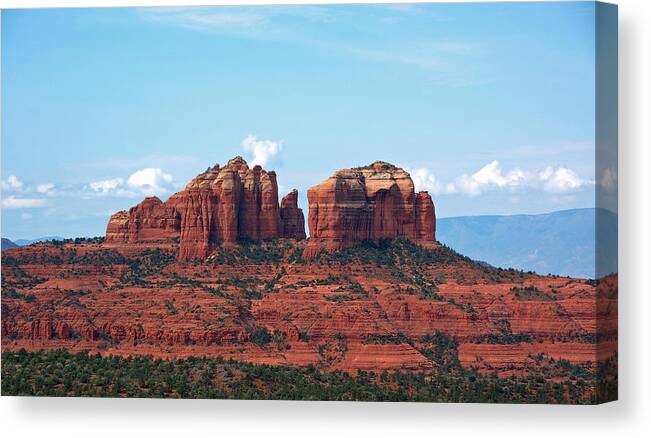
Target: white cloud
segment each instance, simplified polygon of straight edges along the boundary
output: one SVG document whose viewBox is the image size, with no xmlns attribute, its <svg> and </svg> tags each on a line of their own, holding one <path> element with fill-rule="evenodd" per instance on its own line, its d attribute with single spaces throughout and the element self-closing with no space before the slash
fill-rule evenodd
<svg viewBox="0 0 651 438">
<path fill-rule="evenodd" d="M 263 167 L 276 157 L 277 157 L 282 150 L 282 142 L 278 141 L 264 140 L 258 140 L 255 135 L 248 135 L 241 143 L 243 150 L 252 156 L 251 166 L 259 165 Z"/>
<path fill-rule="evenodd" d="M 113 179 L 96 181 L 89 184 L 90 189 L 96 193 L 105 194 L 109 194 L 118 190 L 124 184 L 124 180 L 121 178 L 115 178 Z"/>
<path fill-rule="evenodd" d="M 11 175 L 4 181 L 2 181 L 2 190 L 20 190 L 24 187 L 24 183 L 18 179 L 15 175 Z"/>
<path fill-rule="evenodd" d="M 453 183 L 444 184 L 436 178 L 436 177 L 428 168 L 420 168 L 412 170 L 406 169 L 410 174 L 414 183 L 415 191 L 427 191 L 435 195 L 439 195 L 443 193 L 456 193 L 456 188 Z"/>
<path fill-rule="evenodd" d="M 469 196 L 477 196 L 487 190 L 494 188 L 515 188 L 524 185 L 527 181 L 529 177 L 526 173 L 518 168 L 512 170 L 505 174 L 502 171 L 499 161 L 495 160 L 483 167 L 471 176 L 464 174 L 459 177 L 456 184 L 463 193 Z"/>
<path fill-rule="evenodd" d="M 53 183 L 42 183 L 44 184 L 39 184 L 35 190 L 39 193 L 46 194 L 50 194 L 52 193 L 55 186 Z"/>
<path fill-rule="evenodd" d="M 603 190 L 609 193 L 615 193 L 617 189 L 617 172 L 615 168 L 607 167 L 603 172 L 599 184 Z"/>
<path fill-rule="evenodd" d="M 146 168 L 133 173 L 127 180 L 127 185 L 132 188 L 136 189 L 147 195 L 154 195 L 168 192 L 167 186 L 172 183 L 173 176 L 164 172 L 159 168 Z"/>
<path fill-rule="evenodd" d="M 486 165 L 474 174 L 473 174 L 472 179 L 483 185 L 495 185 L 499 187 L 512 186 L 520 184 L 525 178 L 524 172 L 517 168 L 509 172 L 505 175 L 503 175 L 499 162 L 495 160 Z"/>
<path fill-rule="evenodd" d="M 92 193 L 100 196 L 131 197 L 160 195 L 170 191 L 172 184 L 173 178 L 171 174 L 165 173 L 161 168 L 145 168 L 132 173 L 126 180 L 122 178 L 118 178 L 96 181 L 89 184 L 89 187 Z"/>
<path fill-rule="evenodd" d="M 33 198 L 18 198 L 12 195 L 13 196 L 6 197 L 2 199 L 2 207 L 8 209 L 38 208 L 43 207 L 47 205 L 47 201 L 43 199 Z"/>
<path fill-rule="evenodd" d="M 543 189 L 547 192 L 554 193 L 564 193 L 575 190 L 591 182 L 581 178 L 572 170 L 566 167 L 560 167 L 555 170 L 551 167 L 548 167 L 540 173 L 539 178 L 543 185 Z"/>
</svg>

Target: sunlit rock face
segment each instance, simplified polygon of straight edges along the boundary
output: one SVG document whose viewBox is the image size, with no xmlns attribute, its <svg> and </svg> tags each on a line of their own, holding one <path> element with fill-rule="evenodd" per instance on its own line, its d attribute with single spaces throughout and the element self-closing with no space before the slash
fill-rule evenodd
<svg viewBox="0 0 651 438">
<path fill-rule="evenodd" d="M 377 241 L 388 238 L 402 238 L 425 244 L 436 240 L 436 223 L 434 205 L 431 198 L 427 192 L 415 192 L 414 185 L 409 173 L 389 163 L 378 161 L 368 166 L 339 170 L 332 176 L 308 190 L 309 212 L 310 243 L 306 249 L 308 258 L 323 250 L 336 250 L 348 247 L 357 242 L 368 240 Z"/>
</svg>

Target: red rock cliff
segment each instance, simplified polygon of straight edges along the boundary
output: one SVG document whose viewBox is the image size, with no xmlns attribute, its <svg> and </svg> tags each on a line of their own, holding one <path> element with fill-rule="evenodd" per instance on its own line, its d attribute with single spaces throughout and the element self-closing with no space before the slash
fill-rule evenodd
<svg viewBox="0 0 651 438">
<path fill-rule="evenodd" d="M 375 241 L 385 238 L 405 238 L 421 243 L 435 242 L 435 212 L 432 200 L 427 192 L 415 193 L 412 179 L 406 171 L 388 163 L 377 161 L 371 165 L 359 168 L 339 170 L 332 177 L 308 189 L 310 242 L 306 250 L 306 256 L 310 257 L 322 250 L 335 250 L 344 248 L 366 239 Z"/>
<path fill-rule="evenodd" d="M 173 195 L 164 204 L 159 198 L 148 198 L 128 211 L 118 212 L 112 216 L 107 226 L 106 243 L 124 243 L 163 240 L 179 237 L 180 241 L 179 259 L 205 258 L 220 244 L 236 244 L 239 239 L 256 240 L 279 237 L 305 238 L 303 213 L 291 199 L 290 195 L 282 214 L 278 202 L 278 191 L 275 172 L 263 170 L 260 166 L 254 166 L 251 170 L 241 157 L 236 157 L 228 162 L 222 169 L 218 164 L 194 178 L 183 190 Z"/>
</svg>

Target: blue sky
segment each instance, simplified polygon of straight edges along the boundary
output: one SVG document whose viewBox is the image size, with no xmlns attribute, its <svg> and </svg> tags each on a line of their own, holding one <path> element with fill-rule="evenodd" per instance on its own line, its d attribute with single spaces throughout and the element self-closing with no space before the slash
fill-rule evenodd
<svg viewBox="0 0 651 438">
<path fill-rule="evenodd" d="M 133 206 L 146 195 L 156 194 L 164 200 L 198 173 L 237 154 L 277 171 L 281 195 L 297 187 L 306 214 L 305 190 L 340 168 L 358 166 L 380 159 L 408 168 L 418 188 L 432 192 L 439 216 L 530 213 L 594 206 L 595 79 L 594 74 L 594 3 L 571 3 L 519 3 L 382 5 L 4 10 L 2 18 L 2 237 L 21 238 L 55 235 L 67 237 L 102 235 L 110 213 Z"/>
</svg>

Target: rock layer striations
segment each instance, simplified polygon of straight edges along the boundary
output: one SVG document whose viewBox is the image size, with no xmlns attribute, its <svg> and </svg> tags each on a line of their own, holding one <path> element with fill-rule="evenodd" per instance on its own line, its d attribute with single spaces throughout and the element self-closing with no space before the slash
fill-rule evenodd
<svg viewBox="0 0 651 438">
<path fill-rule="evenodd" d="M 323 250 L 339 250 L 365 240 L 378 241 L 382 239 L 395 238 L 409 239 L 421 244 L 436 242 L 436 222 L 434 205 L 428 192 L 415 192 L 414 185 L 409 173 L 389 163 L 378 161 L 370 165 L 358 168 L 339 170 L 332 176 L 308 190 L 310 241 L 306 249 L 306 256 L 311 257 Z"/>
<path fill-rule="evenodd" d="M 278 203 L 278 189 L 275 172 L 263 170 L 258 164 L 251 169 L 243 158 L 237 157 L 228 162 L 222 169 L 218 164 L 198 175 L 181 191 L 173 195 L 165 203 L 155 197 L 148 198 L 128 211 L 121 211 L 112 216 L 107 226 L 106 239 L 107 244 L 145 242 L 178 238 L 180 242 L 179 259 L 184 260 L 207 257 L 219 245 L 235 244 L 242 240 L 257 241 L 272 238 L 281 237 L 301 239 L 305 238 L 303 212 L 297 206 L 295 192 L 290 193 L 283 202 L 282 210 Z"/>
</svg>

